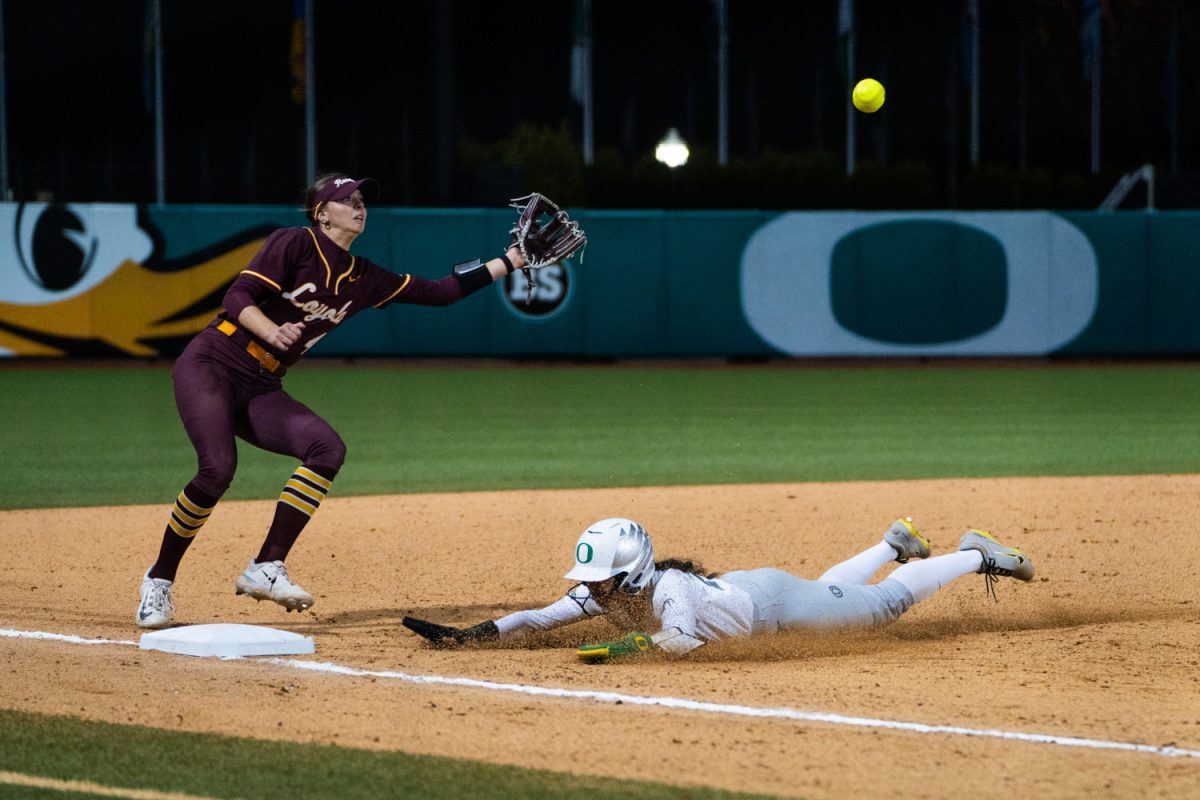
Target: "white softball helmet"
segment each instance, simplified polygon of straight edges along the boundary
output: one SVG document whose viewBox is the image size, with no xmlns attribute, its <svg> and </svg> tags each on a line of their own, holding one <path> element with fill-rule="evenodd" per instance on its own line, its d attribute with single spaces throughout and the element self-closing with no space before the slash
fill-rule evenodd
<svg viewBox="0 0 1200 800">
<path fill-rule="evenodd" d="M 650 583 L 654 574 L 654 556 L 652 543 L 645 529 L 634 521 L 623 518 L 608 518 L 590 525 L 580 536 L 575 547 L 575 566 L 563 577 L 580 582 L 600 582 L 624 573 L 625 577 L 617 587 L 629 594 L 636 594 Z"/>
</svg>

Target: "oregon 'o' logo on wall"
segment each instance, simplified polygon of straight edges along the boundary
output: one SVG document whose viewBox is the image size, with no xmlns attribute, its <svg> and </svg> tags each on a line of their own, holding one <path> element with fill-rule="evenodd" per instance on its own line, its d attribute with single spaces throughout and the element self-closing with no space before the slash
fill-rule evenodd
<svg viewBox="0 0 1200 800">
<path fill-rule="evenodd" d="M 1044 355 L 1067 345 L 1085 330 L 1095 314 L 1099 297 L 1098 259 L 1091 243 L 1081 230 L 1063 217 L 1047 212 L 835 212 L 783 214 L 757 230 L 748 240 L 741 258 L 741 303 L 747 322 L 768 344 L 789 355 Z"/>
<path fill-rule="evenodd" d="M 565 263 L 556 263 L 533 271 L 534 286 L 531 294 L 529 281 L 524 270 L 518 270 L 507 276 L 500 285 L 507 308 L 523 319 L 539 321 L 549 319 L 565 308 L 571 296 L 573 285 L 572 275 Z"/>
</svg>

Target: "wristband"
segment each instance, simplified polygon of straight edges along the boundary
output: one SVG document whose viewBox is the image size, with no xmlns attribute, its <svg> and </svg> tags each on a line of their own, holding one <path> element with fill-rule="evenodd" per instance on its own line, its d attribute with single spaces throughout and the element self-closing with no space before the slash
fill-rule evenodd
<svg viewBox="0 0 1200 800">
<path fill-rule="evenodd" d="M 515 269 L 511 261 L 506 254 L 500 254 L 499 258 L 504 264 L 506 269 L 506 273 L 511 275 L 515 270 Z"/>
</svg>

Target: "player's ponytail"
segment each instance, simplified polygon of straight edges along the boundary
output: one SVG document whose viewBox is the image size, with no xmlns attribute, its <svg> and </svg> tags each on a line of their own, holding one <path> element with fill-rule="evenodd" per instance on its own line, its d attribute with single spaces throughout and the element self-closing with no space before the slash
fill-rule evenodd
<svg viewBox="0 0 1200 800">
<path fill-rule="evenodd" d="M 720 573 L 715 572 L 709 573 L 702 564 L 697 561 L 690 559 L 668 558 L 656 562 L 655 567 L 657 571 L 673 569 L 687 573 L 699 575 L 703 577 L 714 578 L 718 577 Z"/>
</svg>

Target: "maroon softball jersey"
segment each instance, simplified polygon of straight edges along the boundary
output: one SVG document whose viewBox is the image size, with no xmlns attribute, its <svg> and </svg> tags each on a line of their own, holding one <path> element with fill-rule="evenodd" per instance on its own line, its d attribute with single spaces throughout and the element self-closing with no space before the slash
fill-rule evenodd
<svg viewBox="0 0 1200 800">
<path fill-rule="evenodd" d="M 176 403 L 183 423 L 197 453 L 199 469 L 190 486 L 215 503 L 230 485 L 237 465 L 236 436 L 270 452 L 292 455 L 330 481 L 339 470 L 345 455 L 345 445 L 335 431 L 320 416 L 288 395 L 282 388 L 281 377 L 316 342 L 345 319 L 363 309 L 399 302 L 429 305 L 447 305 L 463 298 L 461 283 L 452 275 L 437 281 L 391 272 L 365 259 L 353 257 L 314 227 L 276 230 L 226 293 L 223 302 L 224 312 L 194 338 L 176 362 L 173 372 Z M 301 338 L 284 352 L 277 351 L 235 323 L 242 310 L 255 303 L 273 323 L 304 322 Z"/>
<path fill-rule="evenodd" d="M 260 250 L 231 286 L 223 300 L 224 311 L 208 327 L 218 327 L 224 319 L 236 323 L 239 315 L 249 305 L 257 305 L 270 320 L 278 325 L 290 322 L 305 324 L 300 339 L 283 353 L 278 351 L 243 328 L 239 331 L 287 366 L 293 365 L 325 335 L 347 318 L 367 308 L 382 308 L 394 302 L 424 305 L 447 305 L 462 298 L 461 285 L 452 275 L 437 281 L 392 272 L 364 258 L 352 256 L 315 227 L 279 229 L 270 235 Z"/>
</svg>

